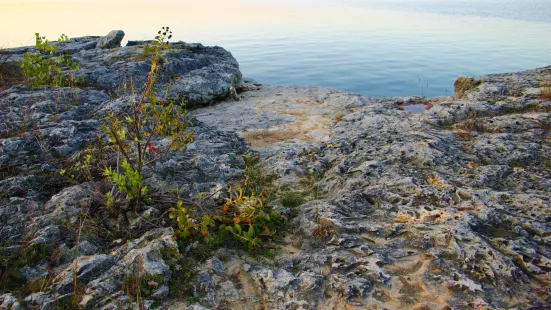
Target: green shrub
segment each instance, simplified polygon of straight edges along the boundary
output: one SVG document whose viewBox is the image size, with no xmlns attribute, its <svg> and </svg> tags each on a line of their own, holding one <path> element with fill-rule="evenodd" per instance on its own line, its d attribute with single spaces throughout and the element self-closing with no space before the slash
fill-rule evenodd
<svg viewBox="0 0 551 310">
<path fill-rule="evenodd" d="M 52 55 L 57 51 L 58 47 L 52 44 L 45 38 L 36 33 L 36 40 L 35 47 L 41 52 L 35 53 L 28 52 L 24 53 L 23 58 L 19 61 L 19 65 L 25 77 L 27 85 L 34 88 L 42 85 L 69 86 L 74 84 L 78 81 L 73 77 L 67 76 L 61 73 L 64 69 L 75 70 L 79 70 L 81 65 L 75 62 L 70 54 L 66 53 L 55 58 L 49 57 L 45 57 L 41 54 Z M 59 41 L 68 41 L 67 35 L 62 35 Z"/>
</svg>

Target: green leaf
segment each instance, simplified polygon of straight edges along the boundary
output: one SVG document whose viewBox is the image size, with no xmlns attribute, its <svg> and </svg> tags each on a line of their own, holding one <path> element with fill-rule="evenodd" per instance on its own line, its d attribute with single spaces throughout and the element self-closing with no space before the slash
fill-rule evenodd
<svg viewBox="0 0 551 310">
<path fill-rule="evenodd" d="M 250 224 L 249 229 L 247 235 L 250 239 L 252 239 L 255 233 L 255 231 L 252 224 L 251 226 Z"/>
</svg>

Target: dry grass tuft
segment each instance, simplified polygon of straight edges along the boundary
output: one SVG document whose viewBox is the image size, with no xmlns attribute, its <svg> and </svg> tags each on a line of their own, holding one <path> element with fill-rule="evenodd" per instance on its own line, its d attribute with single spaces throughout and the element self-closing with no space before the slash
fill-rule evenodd
<svg viewBox="0 0 551 310">
<path fill-rule="evenodd" d="M 312 235 L 317 238 L 322 240 L 330 236 L 335 234 L 337 230 L 335 226 L 332 222 L 328 221 L 320 221 L 316 227 L 312 230 Z"/>
<path fill-rule="evenodd" d="M 541 99 L 547 100 L 551 100 L 551 81 L 545 81 L 541 83 Z"/>
<path fill-rule="evenodd" d="M 465 141 L 471 140 L 473 136 L 472 134 L 468 132 L 460 131 L 461 132 L 456 132 L 456 135 L 458 139 Z"/>
<path fill-rule="evenodd" d="M 441 178 L 436 175 L 431 175 L 427 180 L 427 182 L 431 185 L 442 187 L 444 184 Z"/>
<path fill-rule="evenodd" d="M 481 84 L 481 81 L 476 80 L 472 78 L 466 77 L 458 77 L 454 83 L 454 88 L 457 98 L 462 98 L 465 94 L 468 91 L 472 89 Z"/>
<path fill-rule="evenodd" d="M 342 120 L 345 115 L 340 113 L 338 113 L 337 115 L 336 113 L 334 124 L 336 124 L 342 121 Z"/>
</svg>

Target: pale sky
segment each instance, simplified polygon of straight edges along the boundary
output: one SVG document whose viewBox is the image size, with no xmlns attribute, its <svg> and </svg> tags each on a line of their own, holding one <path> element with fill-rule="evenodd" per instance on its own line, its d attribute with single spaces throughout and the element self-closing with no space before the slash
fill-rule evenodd
<svg viewBox="0 0 551 310">
<path fill-rule="evenodd" d="M 339 3 L 354 3 L 364 5 L 371 3 L 396 3 L 405 0 L 154 0 L 16 0 L 0 0 L 0 30 L 0 47 L 10 47 L 28 45 L 34 45 L 34 33 L 38 32 L 51 40 L 55 40 L 63 33 L 71 37 L 90 35 L 102 36 L 115 29 L 125 30 L 127 40 L 151 39 L 161 26 L 170 26 L 174 32 L 174 39 L 192 42 L 202 42 L 206 38 L 214 39 L 218 36 L 252 33 L 257 37 L 262 33 L 276 30 L 280 33 L 293 32 L 299 29 L 317 28 L 330 29 L 361 24 L 362 31 L 374 31 L 382 35 L 396 33 L 425 33 L 433 27 L 441 27 L 443 18 L 458 38 L 463 33 L 468 33 L 476 36 L 482 29 L 473 29 L 467 21 L 471 18 L 478 22 L 479 18 L 460 15 L 455 17 L 433 16 L 422 13 L 411 14 L 406 11 L 401 12 L 382 9 L 371 10 L 352 5 L 334 7 Z M 503 27 L 511 27 L 510 35 L 522 35 L 525 24 L 509 20 Z M 473 0 L 408 0 L 403 3 L 419 2 L 447 4 Z M 548 0 L 523 0 L 530 3 L 545 4 Z M 515 4 L 517 0 L 500 0 Z"/>
<path fill-rule="evenodd" d="M 0 29 L 3 29 L 0 38 L 0 46 L 34 45 L 34 32 L 39 32 L 54 41 L 62 32 L 71 37 L 90 35 L 103 35 L 114 29 L 126 30 L 126 39 L 150 39 L 161 26 L 169 26 L 174 29 L 174 38 L 185 40 L 184 34 L 204 32 L 221 32 L 228 27 L 237 28 L 250 28 L 260 24 L 277 24 L 277 27 L 293 27 L 310 23 L 338 24 L 351 19 L 328 7 L 288 6 L 277 1 L 261 4 L 239 0 L 185 0 L 181 1 L 169 0 L 154 1 L 148 0 L 96 0 L 46 1 L 28 0 L 22 1 L 0 0 L 0 10 L 2 14 L 0 21 Z"/>
</svg>

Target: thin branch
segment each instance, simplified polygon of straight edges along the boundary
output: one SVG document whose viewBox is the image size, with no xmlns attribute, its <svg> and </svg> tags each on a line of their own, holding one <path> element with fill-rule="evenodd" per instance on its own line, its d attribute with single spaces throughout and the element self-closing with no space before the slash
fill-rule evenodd
<svg viewBox="0 0 551 310">
<path fill-rule="evenodd" d="M 118 136 L 115 132 L 112 127 L 109 127 L 109 128 L 115 139 L 117 143 L 118 148 L 122 153 L 129 163 L 131 166 L 132 164 L 132 163 L 129 157 L 122 147 L 123 145 Z"/>
</svg>

